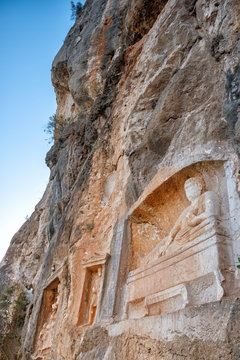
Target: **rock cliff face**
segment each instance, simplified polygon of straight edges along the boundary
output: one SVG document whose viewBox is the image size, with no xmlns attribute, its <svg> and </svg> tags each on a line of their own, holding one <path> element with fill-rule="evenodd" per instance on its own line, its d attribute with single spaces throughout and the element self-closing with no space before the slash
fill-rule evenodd
<svg viewBox="0 0 240 360">
<path fill-rule="evenodd" d="M 69 359 L 128 360 L 155 359 L 211 359 L 238 360 L 240 355 L 239 338 L 239 273 L 236 264 L 240 251 L 239 146 L 240 140 L 240 2 L 236 0 L 116 0 L 87 0 L 82 11 L 53 62 L 52 79 L 58 103 L 54 144 L 45 159 L 51 170 L 50 180 L 42 199 L 29 219 L 14 237 L 0 268 L 0 284 L 2 311 L 1 359 L 31 359 Z M 25 322 L 16 323 L 16 308 L 14 300 L 25 294 L 21 315 L 26 311 Z M 57 119 L 64 119 L 64 125 L 58 126 Z M 3 302 L 3 296 L 8 296 L 7 304 Z"/>
</svg>

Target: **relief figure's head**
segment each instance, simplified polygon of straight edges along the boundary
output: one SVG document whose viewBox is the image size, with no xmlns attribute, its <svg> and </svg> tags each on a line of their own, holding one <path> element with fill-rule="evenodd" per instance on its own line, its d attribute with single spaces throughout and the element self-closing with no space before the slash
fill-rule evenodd
<svg viewBox="0 0 240 360">
<path fill-rule="evenodd" d="M 203 190 L 204 184 L 202 179 L 195 177 L 193 177 L 185 181 L 184 187 L 186 195 L 186 196 L 190 202 L 192 202 L 200 196 Z"/>
</svg>

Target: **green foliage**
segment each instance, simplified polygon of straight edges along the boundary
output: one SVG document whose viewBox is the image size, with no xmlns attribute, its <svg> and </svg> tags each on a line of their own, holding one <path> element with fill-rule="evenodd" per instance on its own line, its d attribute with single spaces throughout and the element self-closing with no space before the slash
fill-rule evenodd
<svg viewBox="0 0 240 360">
<path fill-rule="evenodd" d="M 92 84 L 93 89 L 95 93 L 95 95 L 98 95 L 100 93 L 101 89 L 100 84 L 96 81 L 95 80 Z"/>
<path fill-rule="evenodd" d="M 94 153 L 99 147 L 99 142 L 97 141 L 95 141 L 92 147 L 92 153 Z"/>
<path fill-rule="evenodd" d="M 240 257 L 238 257 L 238 260 L 239 264 L 237 266 L 238 269 L 240 269 Z"/>
<path fill-rule="evenodd" d="M 25 293 L 22 293 L 15 302 L 15 308 L 13 320 L 14 324 L 18 326 L 18 327 L 22 327 L 24 323 L 25 315 L 27 306 L 29 303 L 26 297 Z"/>
<path fill-rule="evenodd" d="M 10 301 L 8 295 L 4 294 L 2 296 L 1 294 L 0 303 L 0 309 L 7 309 L 9 307 L 10 303 Z"/>
<path fill-rule="evenodd" d="M 46 140 L 48 140 L 49 144 L 60 137 L 62 131 L 67 124 L 71 119 L 72 118 L 69 118 L 65 119 L 61 114 L 58 118 L 55 113 L 54 115 L 50 116 L 49 119 L 48 123 L 45 129 L 44 128 L 44 132 L 50 136 L 50 138 Z"/>
<path fill-rule="evenodd" d="M 0 296 L 0 322 L 1 326 L 0 331 L 0 349 L 1 351 L 1 346 L 3 342 L 5 334 L 9 333 L 10 332 L 9 315 L 9 309 L 11 305 L 12 301 L 11 298 L 14 292 L 15 288 L 16 287 L 12 286 L 8 288 L 7 288 L 5 292 Z"/>
<path fill-rule="evenodd" d="M 15 286 L 14 285 L 10 287 L 6 290 L 6 294 L 11 295 L 13 294 L 15 290 Z"/>
<path fill-rule="evenodd" d="M 6 337 L 11 340 L 15 340 L 19 341 L 19 333 L 24 323 L 26 312 L 27 306 L 29 303 L 24 292 L 23 292 L 18 296 L 17 300 L 14 300 L 14 293 L 16 289 L 14 285 L 6 289 L 4 293 L 0 297 L 0 322 L 1 326 L 0 331 L 0 350 L 2 350 L 1 344 L 2 346 Z"/>
<path fill-rule="evenodd" d="M 86 86 L 83 90 L 83 91 L 85 95 L 89 95 L 89 90 Z"/>
<path fill-rule="evenodd" d="M 74 1 L 71 1 L 71 20 L 76 20 L 77 17 L 81 14 L 83 6 L 80 1 L 79 3 L 78 1 L 75 5 Z"/>
<path fill-rule="evenodd" d="M 94 223 L 92 221 L 91 223 L 87 223 L 85 227 L 86 231 L 91 232 L 92 231 L 94 227 Z"/>
<path fill-rule="evenodd" d="M 55 114 L 51 116 L 50 115 L 48 123 L 45 129 L 44 128 L 44 132 L 48 134 L 49 136 L 50 134 L 50 138 L 48 140 L 49 145 L 54 139 L 55 122 L 56 115 Z"/>
<path fill-rule="evenodd" d="M 1 318 L 2 317 L 6 317 L 8 313 L 8 309 L 11 304 L 11 296 L 14 292 L 15 291 L 15 287 L 14 285 L 6 289 L 5 293 L 1 294 L 0 299 L 0 310 L 2 310 L 0 316 L 0 320 Z"/>
</svg>

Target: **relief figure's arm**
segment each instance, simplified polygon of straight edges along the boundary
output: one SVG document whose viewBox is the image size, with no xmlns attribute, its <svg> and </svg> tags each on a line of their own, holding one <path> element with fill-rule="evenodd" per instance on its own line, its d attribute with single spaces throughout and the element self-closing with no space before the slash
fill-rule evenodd
<svg viewBox="0 0 240 360">
<path fill-rule="evenodd" d="M 172 229 L 169 234 L 169 239 L 171 243 L 175 237 L 180 230 L 181 228 L 181 222 L 178 222 L 177 220 L 177 222 Z"/>
<path fill-rule="evenodd" d="M 203 195 L 201 200 L 204 211 L 198 215 L 192 214 L 193 215 L 191 220 L 190 220 L 188 224 L 193 227 L 199 225 L 201 222 L 210 217 L 219 215 L 219 202 L 216 193 L 212 192 L 213 191 L 209 191 L 204 194 Z"/>
<path fill-rule="evenodd" d="M 195 214 L 194 216 L 188 223 L 189 226 L 193 227 L 198 225 L 208 217 L 208 215 L 206 212 L 202 213 L 201 214 L 196 216 Z"/>
<path fill-rule="evenodd" d="M 169 246 L 173 241 L 175 237 L 180 230 L 182 225 L 182 222 L 185 216 L 185 210 L 180 216 L 173 227 L 168 235 L 147 255 L 146 255 L 144 259 L 144 263 L 146 264 L 165 254 Z"/>
<path fill-rule="evenodd" d="M 169 246 L 174 240 L 174 239 L 177 234 L 181 229 L 181 221 L 177 221 L 167 237 L 167 240 L 164 247 L 161 250 L 161 254 L 160 252 L 159 256 L 164 255 L 165 255 L 167 250 Z"/>
<path fill-rule="evenodd" d="M 189 210 L 188 208 L 184 210 L 177 220 L 170 232 L 168 236 L 168 240 L 166 246 L 167 247 L 171 244 L 178 233 L 181 229 L 183 225 L 183 224 L 186 220 L 186 218 L 187 214 Z"/>
</svg>

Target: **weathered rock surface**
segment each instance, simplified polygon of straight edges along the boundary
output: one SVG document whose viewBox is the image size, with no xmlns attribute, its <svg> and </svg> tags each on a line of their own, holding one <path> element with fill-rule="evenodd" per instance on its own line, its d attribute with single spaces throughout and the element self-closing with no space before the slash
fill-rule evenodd
<svg viewBox="0 0 240 360">
<path fill-rule="evenodd" d="M 0 359 L 20 359 L 77 359 L 116 359 L 211 359 L 238 360 L 240 355 L 239 343 L 239 273 L 236 264 L 240 249 L 239 151 L 240 127 L 240 2 L 236 0 L 217 1 L 213 0 L 87 0 L 82 11 L 53 62 L 52 77 L 58 104 L 56 116 L 64 118 L 67 124 L 57 135 L 53 146 L 46 156 L 46 162 L 51 170 L 50 180 L 44 195 L 31 217 L 14 237 L 0 268 L 0 291 L 2 295 L 13 284 L 26 293 L 30 303 L 28 307 L 20 341 L 14 339 L 14 349 L 6 329 Z M 191 206 L 184 192 L 184 184 L 189 177 L 201 179 L 202 187 Z M 218 198 L 219 211 L 206 210 L 214 197 Z M 188 222 L 180 221 L 182 212 L 186 211 Z"/>
</svg>

